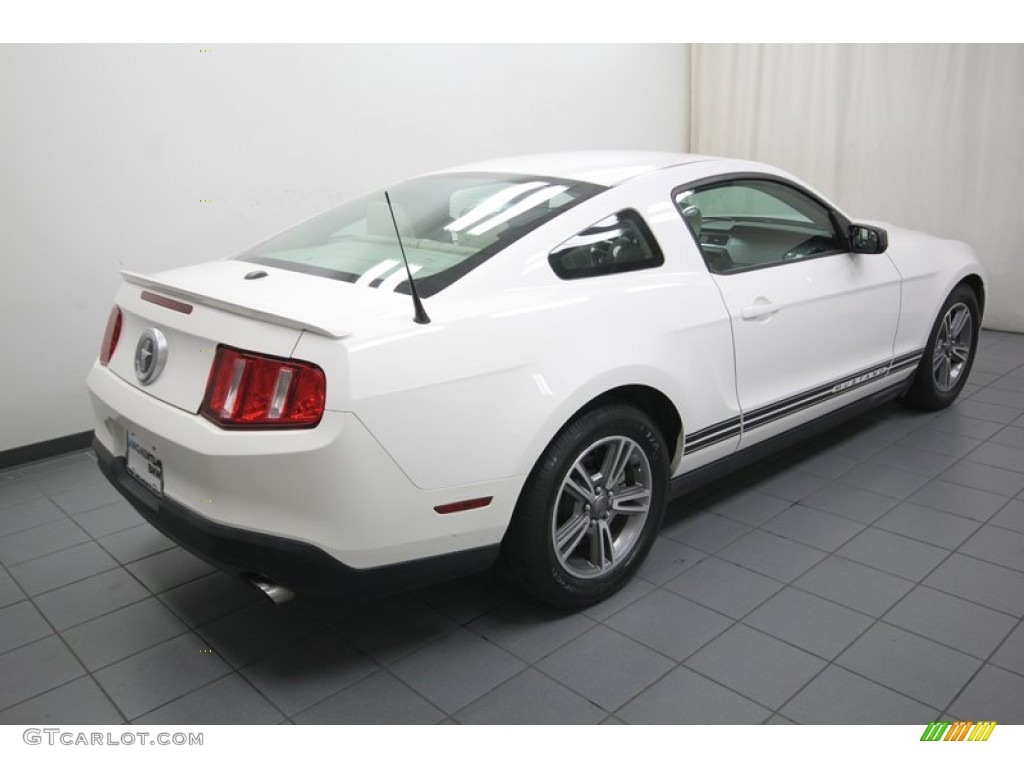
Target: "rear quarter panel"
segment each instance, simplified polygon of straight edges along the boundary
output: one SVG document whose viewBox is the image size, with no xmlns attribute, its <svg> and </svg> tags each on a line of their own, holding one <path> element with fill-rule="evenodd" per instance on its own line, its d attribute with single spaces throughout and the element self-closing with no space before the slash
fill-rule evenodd
<svg viewBox="0 0 1024 768">
<path fill-rule="evenodd" d="M 646 191 L 612 189 L 538 230 L 425 304 L 433 322 L 424 326 L 413 325 L 411 300 L 407 330 L 378 336 L 357 335 L 337 342 L 304 333 L 294 356 L 324 363 L 330 390 L 338 380 L 346 392 L 332 392 L 329 407 L 354 412 L 418 488 L 434 489 L 527 474 L 552 438 L 586 403 L 616 387 L 639 384 L 659 390 L 677 406 L 685 432 L 738 415 L 730 324 L 723 303 L 682 220 L 671 206 L 667 184 Z M 547 253 L 560 242 L 622 208 L 634 208 L 642 214 L 664 250 L 665 263 L 661 268 L 578 280 L 560 281 L 547 264 Z M 709 461 L 732 447 L 724 444 L 703 453 Z M 345 353 L 331 356 L 326 347 L 333 344 Z"/>
</svg>

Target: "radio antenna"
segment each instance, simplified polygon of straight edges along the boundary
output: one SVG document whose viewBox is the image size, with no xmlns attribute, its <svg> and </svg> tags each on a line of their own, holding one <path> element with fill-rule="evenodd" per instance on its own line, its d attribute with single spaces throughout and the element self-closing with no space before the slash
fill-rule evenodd
<svg viewBox="0 0 1024 768">
<path fill-rule="evenodd" d="M 429 324 L 430 320 L 419 297 L 402 241 L 399 229 L 392 204 L 390 198 L 389 193 L 385 190 L 385 197 L 393 224 L 407 274 L 410 287 L 410 291 L 414 306 L 414 321 L 419 324 Z"/>
</svg>

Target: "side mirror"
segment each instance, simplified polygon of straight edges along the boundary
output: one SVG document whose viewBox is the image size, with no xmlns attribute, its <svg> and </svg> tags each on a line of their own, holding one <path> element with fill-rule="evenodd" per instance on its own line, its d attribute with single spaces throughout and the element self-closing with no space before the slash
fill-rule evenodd
<svg viewBox="0 0 1024 768">
<path fill-rule="evenodd" d="M 886 229 L 856 224 L 849 227 L 849 235 L 851 251 L 855 253 L 873 254 L 884 253 L 888 248 L 888 239 Z"/>
</svg>

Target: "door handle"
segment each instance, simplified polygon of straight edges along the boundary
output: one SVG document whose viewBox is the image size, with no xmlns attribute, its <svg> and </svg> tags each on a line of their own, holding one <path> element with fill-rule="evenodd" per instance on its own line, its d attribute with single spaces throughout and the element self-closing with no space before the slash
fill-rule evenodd
<svg viewBox="0 0 1024 768">
<path fill-rule="evenodd" d="M 758 297 L 752 305 L 742 308 L 741 315 L 744 320 L 750 320 L 766 318 L 772 316 L 781 309 L 778 305 L 774 304 L 762 297 Z"/>
</svg>

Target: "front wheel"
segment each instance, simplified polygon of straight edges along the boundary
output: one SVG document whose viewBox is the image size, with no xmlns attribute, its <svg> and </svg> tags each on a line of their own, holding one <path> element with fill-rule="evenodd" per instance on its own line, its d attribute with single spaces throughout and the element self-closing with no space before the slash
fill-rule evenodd
<svg viewBox="0 0 1024 768">
<path fill-rule="evenodd" d="M 942 306 L 933 328 L 913 382 L 905 398 L 909 405 L 926 410 L 937 410 L 947 407 L 956 399 L 965 384 L 974 360 L 980 328 L 980 312 L 975 292 L 969 285 L 961 284 L 954 289 Z"/>
<path fill-rule="evenodd" d="M 660 529 L 666 501 L 668 458 L 663 436 L 645 413 L 626 405 L 608 405 L 587 412 L 568 425 L 550 444 L 527 480 L 503 544 L 503 555 L 515 578 L 536 598 L 560 608 L 578 609 L 604 599 L 623 586 L 644 559 Z"/>
</svg>

